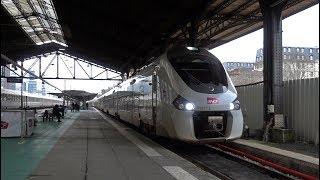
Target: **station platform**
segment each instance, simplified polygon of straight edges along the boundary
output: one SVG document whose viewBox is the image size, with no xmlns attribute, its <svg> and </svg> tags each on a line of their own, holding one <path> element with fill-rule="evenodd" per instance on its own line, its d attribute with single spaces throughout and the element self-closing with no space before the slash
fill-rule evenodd
<svg viewBox="0 0 320 180">
<path fill-rule="evenodd" d="M 284 166 L 290 168 L 297 170 L 301 172 L 314 175 L 319 176 L 319 158 L 318 154 L 319 150 L 319 146 L 311 145 L 303 145 L 300 143 L 272 143 L 268 142 L 268 143 L 256 140 L 238 139 L 229 143 L 232 147 L 238 148 L 244 150 L 249 153 L 270 161 L 275 162 Z"/>
<path fill-rule="evenodd" d="M 147 179 L 158 180 L 171 179 L 196 180 L 219 179 L 172 152 L 166 149 L 121 123 L 115 121 L 94 109 L 77 112 L 68 112 L 62 123 L 54 122 L 39 122 L 36 127 L 34 135 L 29 138 L 11 138 L 1 139 L 1 179 L 9 180 L 16 179 L 31 179 L 35 180 L 46 179 L 57 179 L 61 180 L 66 179 L 90 179 L 94 180 L 105 179 L 127 179 L 140 180 Z"/>
</svg>

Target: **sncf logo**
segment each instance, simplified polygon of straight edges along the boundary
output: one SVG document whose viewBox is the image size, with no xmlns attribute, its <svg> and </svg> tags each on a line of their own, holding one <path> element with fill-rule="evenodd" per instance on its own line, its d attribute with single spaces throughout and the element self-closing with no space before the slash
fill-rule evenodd
<svg viewBox="0 0 320 180">
<path fill-rule="evenodd" d="M 9 124 L 8 122 L 2 121 L 1 122 L 1 129 L 7 129 Z"/>
<path fill-rule="evenodd" d="M 219 100 L 217 98 L 213 97 L 207 97 L 207 104 L 218 104 L 219 102 Z"/>
</svg>

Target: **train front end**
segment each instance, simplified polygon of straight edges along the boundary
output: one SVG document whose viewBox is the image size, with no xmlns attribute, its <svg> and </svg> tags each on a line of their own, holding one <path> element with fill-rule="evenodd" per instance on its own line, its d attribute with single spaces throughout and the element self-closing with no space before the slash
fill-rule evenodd
<svg viewBox="0 0 320 180">
<path fill-rule="evenodd" d="M 175 91 L 172 103 L 171 117 L 173 124 L 176 138 L 184 141 L 197 143 L 218 142 L 232 140 L 241 137 L 243 129 L 243 117 L 240 104 L 237 98 L 237 92 L 230 78 L 219 60 L 206 50 L 202 49 L 188 48 L 173 49 L 167 53 L 169 69 L 173 88 Z"/>
</svg>

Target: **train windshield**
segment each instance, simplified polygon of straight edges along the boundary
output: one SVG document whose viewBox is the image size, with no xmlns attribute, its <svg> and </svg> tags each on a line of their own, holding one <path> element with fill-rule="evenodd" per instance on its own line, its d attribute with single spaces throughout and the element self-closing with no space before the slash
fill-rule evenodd
<svg viewBox="0 0 320 180">
<path fill-rule="evenodd" d="M 188 86 L 192 89 L 198 92 L 205 93 L 213 94 L 220 93 L 224 92 L 228 85 L 225 71 L 222 65 L 218 59 L 206 56 L 196 55 L 187 55 L 189 56 L 175 57 L 170 59 L 170 62 L 179 75 Z"/>
</svg>

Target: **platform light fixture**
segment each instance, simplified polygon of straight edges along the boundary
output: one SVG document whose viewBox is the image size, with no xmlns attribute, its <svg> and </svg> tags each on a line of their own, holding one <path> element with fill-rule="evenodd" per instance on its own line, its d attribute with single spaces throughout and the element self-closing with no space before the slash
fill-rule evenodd
<svg viewBox="0 0 320 180">
<path fill-rule="evenodd" d="M 200 50 L 198 48 L 194 47 L 187 47 L 188 50 Z"/>
</svg>

